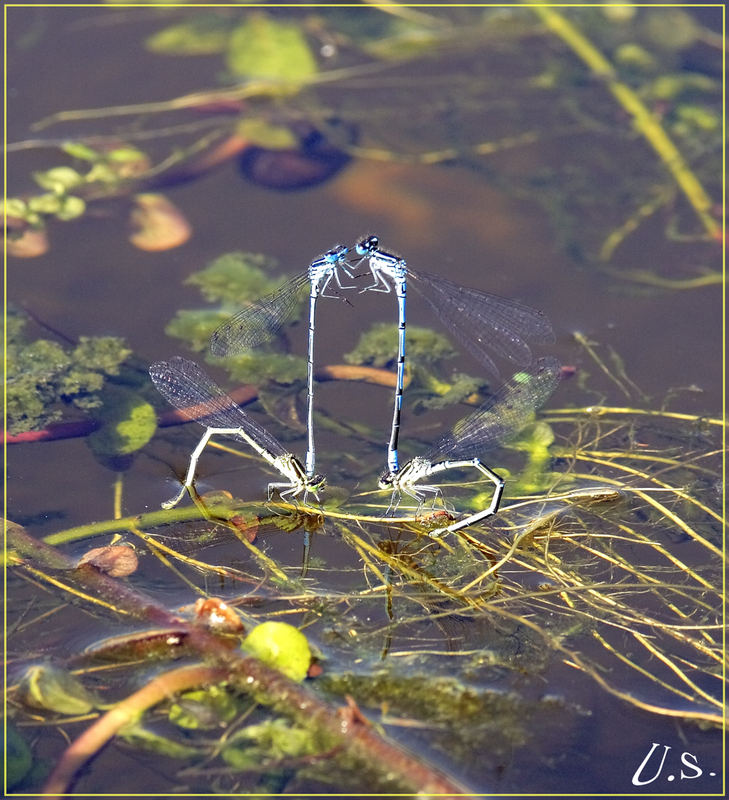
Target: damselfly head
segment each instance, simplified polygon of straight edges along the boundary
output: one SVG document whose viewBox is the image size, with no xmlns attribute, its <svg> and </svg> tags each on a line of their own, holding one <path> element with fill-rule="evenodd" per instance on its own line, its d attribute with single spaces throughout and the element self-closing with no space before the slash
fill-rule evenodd
<svg viewBox="0 0 729 800">
<path fill-rule="evenodd" d="M 347 246 L 341 244 L 337 244 L 325 253 L 323 257 L 326 262 L 334 264 L 341 260 L 345 257 L 349 250 Z"/>
<path fill-rule="evenodd" d="M 379 247 L 379 238 L 375 235 L 370 235 L 360 240 L 355 246 L 356 253 L 361 256 L 368 256 L 376 253 Z"/>
<path fill-rule="evenodd" d="M 395 478 L 392 472 L 388 471 L 382 474 L 379 479 L 378 484 L 379 488 L 387 490 L 394 488 Z"/>
<path fill-rule="evenodd" d="M 310 491 L 317 492 L 321 490 L 327 485 L 326 477 L 316 474 L 307 481 L 308 487 L 307 487 Z"/>
</svg>

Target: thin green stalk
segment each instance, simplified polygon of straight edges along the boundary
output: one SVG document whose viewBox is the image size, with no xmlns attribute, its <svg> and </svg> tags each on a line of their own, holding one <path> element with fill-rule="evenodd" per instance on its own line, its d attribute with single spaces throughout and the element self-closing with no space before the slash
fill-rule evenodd
<svg viewBox="0 0 729 800">
<path fill-rule="evenodd" d="M 161 510 L 115 519 L 109 519 L 67 529 L 44 537 L 43 541 L 47 544 L 55 546 L 65 544 L 103 534 L 139 528 L 145 529 L 194 520 L 201 518 L 201 511 L 193 505 L 167 510 Z M 223 520 L 240 513 L 240 509 L 233 509 L 229 506 L 212 506 L 208 511 Z"/>
<path fill-rule="evenodd" d="M 721 225 L 710 213 L 713 202 L 702 185 L 660 123 L 656 115 L 651 112 L 631 87 L 619 80 L 611 63 L 574 24 L 553 8 L 540 5 L 532 5 L 533 10 L 542 20 L 550 31 L 556 35 L 604 82 L 611 93 L 624 110 L 632 117 L 635 126 L 650 145 L 671 174 L 693 208 L 708 235 L 716 240 L 721 237 Z"/>
</svg>

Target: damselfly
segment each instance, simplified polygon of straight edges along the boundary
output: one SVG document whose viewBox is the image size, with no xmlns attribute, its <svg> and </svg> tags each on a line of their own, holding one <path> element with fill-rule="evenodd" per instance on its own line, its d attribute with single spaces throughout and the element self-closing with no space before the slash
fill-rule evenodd
<svg viewBox="0 0 729 800">
<path fill-rule="evenodd" d="M 244 441 L 283 476 L 287 481 L 269 483 L 268 488 L 269 499 L 274 489 L 279 489 L 282 498 L 294 497 L 302 492 L 312 492 L 318 501 L 318 492 L 325 484 L 325 480 L 319 476 L 308 476 L 300 461 L 293 455 L 271 434 L 252 418 L 204 372 L 196 362 L 180 357 L 174 357 L 168 361 L 161 361 L 150 365 L 149 373 L 154 384 L 163 397 L 186 417 L 201 424 L 206 430 L 192 454 L 185 479 L 178 494 L 161 504 L 163 508 L 172 508 L 180 502 L 186 491 L 193 487 L 197 463 L 203 450 L 212 436 L 223 435 Z"/>
<path fill-rule="evenodd" d="M 367 259 L 374 282 L 361 291 L 390 292 L 394 288 L 398 304 L 398 344 L 396 389 L 390 440 L 388 448 L 388 470 L 395 474 L 399 468 L 398 446 L 404 377 L 406 312 L 406 292 L 408 281 L 424 299 L 450 333 L 454 335 L 489 372 L 498 376 L 499 372 L 491 354 L 503 356 L 521 366 L 531 364 L 532 354 L 528 342 L 550 342 L 554 336 L 551 324 L 541 311 L 509 299 L 480 290 L 461 286 L 444 278 L 409 268 L 402 257 L 380 250 L 378 236 L 367 236 L 355 244 L 355 251 L 363 260 Z"/>
<path fill-rule="evenodd" d="M 343 245 L 337 245 L 311 263 L 306 271 L 293 277 L 274 292 L 253 303 L 236 314 L 213 332 L 210 342 L 210 350 L 213 355 L 224 357 L 251 349 L 273 338 L 291 317 L 298 306 L 302 287 L 309 284 L 309 319 L 307 365 L 307 451 L 305 461 L 307 478 L 313 478 L 315 470 L 315 452 L 313 424 L 314 378 L 314 339 L 316 303 L 319 296 L 343 299 L 336 294 L 328 294 L 327 290 L 333 279 L 339 289 L 355 288 L 341 283 L 340 270 L 349 278 L 353 277 L 346 259 L 348 248 Z"/>
<path fill-rule="evenodd" d="M 399 471 L 384 473 L 379 482 L 380 488 L 406 494 L 421 502 L 426 493 L 438 494 L 440 490 L 433 485 L 416 485 L 420 481 L 450 469 L 463 468 L 474 468 L 494 483 L 495 488 L 490 506 L 448 526 L 434 530 L 429 535 L 436 537 L 468 527 L 497 512 L 504 489 L 504 480 L 481 461 L 478 455 L 508 440 L 523 428 L 536 410 L 544 404 L 556 389 L 561 377 L 560 363 L 550 356 L 538 360 L 529 368 L 516 374 L 489 398 L 483 405 L 460 421 L 425 454 L 410 461 Z"/>
</svg>

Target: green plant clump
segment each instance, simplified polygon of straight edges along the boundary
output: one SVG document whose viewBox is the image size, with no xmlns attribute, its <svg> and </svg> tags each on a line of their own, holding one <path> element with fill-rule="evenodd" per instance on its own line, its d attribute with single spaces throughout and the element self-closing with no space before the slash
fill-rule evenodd
<svg viewBox="0 0 729 800">
<path fill-rule="evenodd" d="M 46 339 L 37 339 L 29 343 L 23 335 L 24 319 L 10 312 L 8 316 L 7 351 L 7 416 L 9 432 L 14 434 L 43 428 L 62 417 L 64 405 L 69 404 L 84 411 L 101 406 L 100 394 L 107 375 L 118 375 L 121 364 L 132 352 L 119 337 L 80 337 L 78 343 L 70 348 Z"/>
<path fill-rule="evenodd" d="M 194 351 L 206 351 L 210 336 L 218 326 L 236 312 L 277 289 L 282 281 L 271 278 L 269 274 L 276 266 L 276 262 L 265 255 L 245 252 L 231 252 L 220 256 L 204 269 L 194 273 L 187 278 L 186 283 L 199 287 L 201 293 L 207 301 L 223 303 L 221 309 L 196 309 L 179 311 L 166 327 L 166 334 L 186 341 Z"/>
<path fill-rule="evenodd" d="M 380 367 L 391 365 L 396 360 L 397 350 L 397 327 L 389 323 L 376 323 L 368 330 L 362 334 L 356 348 L 345 355 L 345 363 Z M 409 325 L 407 331 L 408 358 L 423 364 L 432 365 L 444 359 L 455 357 L 456 353 L 446 337 L 427 328 Z"/>
</svg>

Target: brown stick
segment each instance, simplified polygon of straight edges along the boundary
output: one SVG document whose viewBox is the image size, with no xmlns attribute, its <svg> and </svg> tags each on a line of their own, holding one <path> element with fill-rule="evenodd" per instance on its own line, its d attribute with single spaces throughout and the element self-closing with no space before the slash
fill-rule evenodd
<svg viewBox="0 0 729 800">
<path fill-rule="evenodd" d="M 202 685 L 224 681 L 228 674 L 227 670 L 219 667 L 208 667 L 200 665 L 194 665 L 176 669 L 157 677 L 141 689 L 118 703 L 115 707 L 103 715 L 68 747 L 43 787 L 43 793 L 57 798 L 67 794 L 77 772 L 109 742 L 122 728 L 140 717 L 143 712 L 176 693 Z"/>
<path fill-rule="evenodd" d="M 395 388 L 396 375 L 384 369 L 340 364 L 324 366 L 318 369 L 315 374 L 316 381 L 322 382 L 335 380 L 361 382 Z M 7 444 L 19 444 L 79 437 L 88 435 L 99 427 L 100 423 L 95 420 L 83 420 L 71 422 L 52 424 L 40 431 L 30 431 L 17 434 L 4 433 Z M 254 385 L 244 385 L 228 393 L 238 405 L 246 405 L 258 398 L 258 388 Z M 158 426 L 163 427 L 181 424 L 189 421 L 189 417 L 178 411 L 162 412 L 158 417 Z"/>
<path fill-rule="evenodd" d="M 76 567 L 71 560 L 51 546 L 30 536 L 21 526 L 10 524 L 7 529 L 8 548 L 13 549 L 27 561 L 54 570 L 68 568 L 65 578 L 78 582 L 87 593 L 94 593 L 121 610 L 144 621 L 184 629 L 187 634 L 186 644 L 195 649 L 209 661 L 214 659 L 241 689 L 253 695 L 257 701 L 295 719 L 303 726 L 313 726 L 336 745 L 347 750 L 352 756 L 378 768 L 392 780 L 399 781 L 408 793 L 439 794 L 449 796 L 467 793 L 467 789 L 445 774 L 423 762 L 396 743 L 385 740 L 375 732 L 375 727 L 363 723 L 347 709 L 336 708 L 323 701 L 307 688 L 241 651 L 230 650 L 228 644 L 206 629 L 182 620 L 152 599 L 123 582 L 102 573 L 89 563 Z M 114 717 L 99 729 L 98 741 L 103 745 L 113 734 Z M 80 766 L 79 759 L 84 746 L 78 746 L 69 758 L 68 764 Z M 69 767 L 64 767 L 63 774 L 67 776 Z M 160 689 L 152 689 L 150 697 Z M 103 738 L 110 731 L 109 738 Z"/>
</svg>

